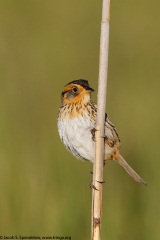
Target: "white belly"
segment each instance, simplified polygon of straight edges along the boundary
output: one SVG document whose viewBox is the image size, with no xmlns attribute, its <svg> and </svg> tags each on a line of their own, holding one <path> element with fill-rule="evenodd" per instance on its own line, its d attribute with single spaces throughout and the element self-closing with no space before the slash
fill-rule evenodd
<svg viewBox="0 0 160 240">
<path fill-rule="evenodd" d="M 95 127 L 95 123 L 94 122 L 90 122 L 90 120 L 83 117 L 80 117 L 72 119 L 66 120 L 68 119 L 63 120 L 59 119 L 58 124 L 58 130 L 62 141 L 69 151 L 78 158 L 80 159 L 84 159 L 89 160 L 92 162 L 94 161 L 94 147 L 95 143 L 92 139 L 92 135 L 90 130 L 94 128 Z"/>
</svg>

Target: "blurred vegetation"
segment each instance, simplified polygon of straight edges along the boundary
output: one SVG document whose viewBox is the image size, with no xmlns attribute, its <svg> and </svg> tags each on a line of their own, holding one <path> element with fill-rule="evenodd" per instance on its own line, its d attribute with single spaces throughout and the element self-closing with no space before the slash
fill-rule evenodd
<svg viewBox="0 0 160 240">
<path fill-rule="evenodd" d="M 60 102 L 60 94 L 63 86 L 72 80 L 82 78 L 88 79 L 92 87 L 97 89 L 100 23 L 101 17 L 101 1 L 90 0 L 86 1 L 30 0 L 0 0 L 0 127 L 0 235 L 67 235 L 75 239 L 90 239 L 91 197 L 91 191 L 88 187 L 92 177 L 89 173 L 93 165 L 76 160 L 64 147 L 59 138 L 57 130 L 57 115 Z M 122 141 L 122 153 L 125 158 L 149 184 L 147 188 L 135 182 L 117 165 L 111 162 L 106 163 L 104 176 L 106 183 L 104 187 L 102 233 L 102 239 L 160 240 L 160 209 L 159 205 L 160 197 L 160 186 L 159 177 L 160 159 L 159 155 L 160 117 L 159 107 L 160 103 L 160 69 L 159 65 L 160 61 L 160 33 L 159 29 L 160 21 L 159 15 L 160 1 L 138 1 L 120 1 L 116 0 L 111 3 L 110 51 L 109 60 L 109 77 L 107 99 L 107 112 L 116 126 Z M 93 98 L 96 102 L 96 91 Z"/>
</svg>

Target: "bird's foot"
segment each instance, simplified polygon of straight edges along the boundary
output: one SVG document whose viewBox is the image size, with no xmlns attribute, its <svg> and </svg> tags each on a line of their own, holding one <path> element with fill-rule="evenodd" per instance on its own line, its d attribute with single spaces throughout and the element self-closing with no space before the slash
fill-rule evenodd
<svg viewBox="0 0 160 240">
<path fill-rule="evenodd" d="M 98 130 L 95 128 L 91 129 L 90 131 L 92 135 L 92 140 L 95 141 L 96 141 L 95 138 L 95 132 Z"/>
<path fill-rule="evenodd" d="M 99 191 L 95 186 L 93 183 L 93 181 L 91 181 L 90 185 L 89 183 L 90 188 L 95 190 Z"/>
</svg>

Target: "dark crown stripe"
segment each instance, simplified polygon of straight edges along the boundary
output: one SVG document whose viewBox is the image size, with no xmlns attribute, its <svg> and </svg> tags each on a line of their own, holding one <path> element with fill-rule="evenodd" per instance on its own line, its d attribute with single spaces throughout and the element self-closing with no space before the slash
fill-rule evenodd
<svg viewBox="0 0 160 240">
<path fill-rule="evenodd" d="M 89 84 L 88 81 L 83 79 L 78 79 L 80 80 L 75 80 L 68 83 L 65 87 L 70 84 L 76 84 L 81 86 L 86 87 L 88 86 L 89 88 Z"/>
</svg>

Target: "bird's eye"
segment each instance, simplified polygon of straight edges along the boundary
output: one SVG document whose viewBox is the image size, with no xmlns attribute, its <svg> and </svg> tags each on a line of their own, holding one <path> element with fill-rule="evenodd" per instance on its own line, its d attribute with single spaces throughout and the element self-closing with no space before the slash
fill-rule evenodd
<svg viewBox="0 0 160 240">
<path fill-rule="evenodd" d="M 75 94 L 78 90 L 77 87 L 73 87 L 72 90 Z"/>
</svg>

